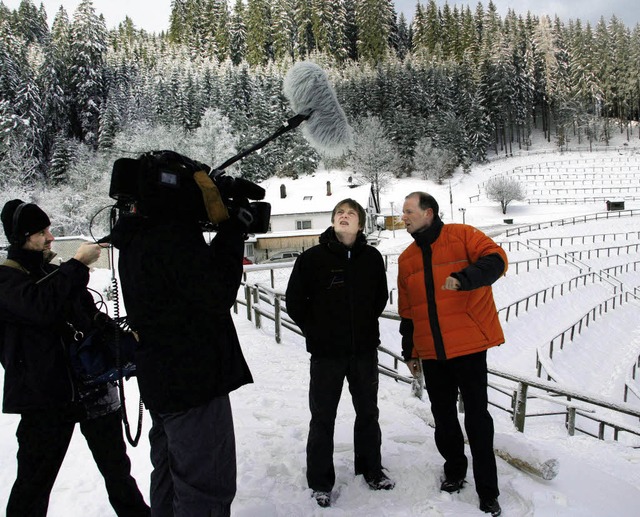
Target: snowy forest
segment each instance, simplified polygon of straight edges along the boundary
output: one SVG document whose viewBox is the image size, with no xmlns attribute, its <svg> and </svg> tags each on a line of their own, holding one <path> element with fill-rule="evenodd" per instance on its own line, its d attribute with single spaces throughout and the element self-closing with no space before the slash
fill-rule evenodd
<svg viewBox="0 0 640 517">
<path fill-rule="evenodd" d="M 617 18 L 601 19 L 594 27 L 577 19 L 565 23 L 553 16 L 519 16 L 510 11 L 503 20 L 492 2 L 478 2 L 475 8 L 445 4 L 440 8 L 434 0 L 417 3 L 412 21 L 396 13 L 392 0 L 206 0 L 173 0 L 169 28 L 156 35 L 137 29 L 125 13 L 119 27 L 109 30 L 90 0 L 83 0 L 75 11 L 48 13 L 31 0 L 23 0 L 17 10 L 9 10 L 0 0 L 0 190 L 4 200 L 20 196 L 35 200 L 53 214 L 53 229 L 59 235 L 87 232 L 90 217 L 107 204 L 111 167 L 115 159 L 155 149 L 172 149 L 214 166 L 269 135 L 292 115 L 282 92 L 282 80 L 294 61 L 312 60 L 326 71 L 355 133 L 355 146 L 347 156 L 332 161 L 314 151 L 298 132 L 293 131 L 228 169 L 256 181 L 275 175 L 297 176 L 315 171 L 322 159 L 327 167 L 347 167 L 383 189 L 385 178 L 414 176 L 441 182 L 458 167 L 465 171 L 492 156 L 530 148 L 532 131 L 540 131 L 561 150 L 608 141 L 613 131 L 626 132 L 628 138 L 639 138 L 637 124 L 640 117 L 640 24 L 631 29 Z"/>
</svg>

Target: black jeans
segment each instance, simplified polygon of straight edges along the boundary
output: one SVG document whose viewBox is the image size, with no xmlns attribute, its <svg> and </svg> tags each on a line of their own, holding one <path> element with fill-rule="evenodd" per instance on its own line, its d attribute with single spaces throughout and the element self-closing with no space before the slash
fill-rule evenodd
<svg viewBox="0 0 640 517">
<path fill-rule="evenodd" d="M 356 474 L 373 474 L 381 470 L 381 433 L 378 421 L 379 412 L 377 404 L 378 380 L 377 350 L 354 356 L 340 357 L 311 357 L 309 400 L 311 415 L 310 427 L 307 445 L 307 479 L 309 487 L 316 491 L 331 491 L 335 482 L 335 473 L 333 461 L 335 419 L 345 377 L 348 382 L 356 415 L 354 427 L 354 466 Z"/>
<path fill-rule="evenodd" d="M 229 517 L 231 504 L 236 494 L 236 460 L 235 437 L 231 407 L 228 394 L 216 398 L 201 406 L 174 413 L 159 413 L 151 410 L 153 425 L 149 435 L 153 468 L 151 476 L 151 505 L 153 517 Z"/>
<path fill-rule="evenodd" d="M 472 456 L 474 479 L 477 492 L 481 499 L 495 499 L 499 494 L 496 463 L 493 448 L 494 426 L 488 409 L 486 351 L 478 353 L 442 361 L 426 360 L 422 361 L 426 387 L 431 404 L 431 408 L 435 421 L 435 440 L 437 448 L 445 460 L 444 468 L 445 476 L 451 479 L 463 479 L 466 475 L 468 463 L 464 451 L 464 438 L 458 419 L 457 405 L 458 389 L 461 394 L 465 412 L 464 423 Z"/>
<path fill-rule="evenodd" d="M 17 455 L 18 467 L 17 477 L 11 492 L 6 511 L 7 517 L 46 517 L 51 490 L 67 451 L 75 426 L 74 420 L 67 418 L 59 412 L 48 411 L 23 414 L 16 433 L 19 447 Z M 100 471 L 104 478 L 111 505 L 119 517 L 141 517 L 150 515 L 150 511 L 130 473 L 130 463 L 123 438 L 120 414 L 116 412 L 108 415 L 80 422 L 80 427 Z"/>
</svg>

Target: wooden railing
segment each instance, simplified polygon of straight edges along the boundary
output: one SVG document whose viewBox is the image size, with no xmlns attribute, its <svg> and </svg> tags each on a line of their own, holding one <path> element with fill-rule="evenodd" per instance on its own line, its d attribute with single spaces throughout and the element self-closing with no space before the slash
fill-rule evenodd
<svg viewBox="0 0 640 517">
<path fill-rule="evenodd" d="M 524 233 L 557 226 L 561 226 L 605 219 L 611 219 L 636 216 L 640 215 L 640 209 L 633 209 L 631 210 L 610 211 L 571 217 L 562 219 L 519 226 L 505 231 L 507 237 Z"/>
<path fill-rule="evenodd" d="M 556 254 L 552 254 L 526 260 L 509 262 L 507 274 L 515 272 L 515 274 L 519 274 L 521 272 L 529 272 L 533 270 L 538 270 L 544 267 L 549 267 L 553 265 L 568 264 L 579 269 L 581 273 L 583 269 L 568 257 Z"/>
<path fill-rule="evenodd" d="M 556 245 L 562 246 L 566 245 L 583 244 L 601 242 L 605 242 L 611 238 L 611 240 L 616 241 L 619 237 L 623 240 L 628 240 L 633 237 L 633 238 L 640 239 L 640 231 L 633 231 L 629 232 L 609 233 L 586 235 L 577 235 L 553 237 L 537 238 L 529 239 L 528 242 L 534 242 L 541 246 L 546 242 L 549 247 Z"/>
<path fill-rule="evenodd" d="M 495 369 L 489 368 L 489 388 L 507 397 L 511 401 L 507 407 L 494 402 L 489 404 L 510 414 L 517 430 L 524 432 L 526 418 L 564 415 L 567 432 L 571 435 L 578 431 L 600 439 L 607 439 L 606 430 L 613 429 L 612 439 L 617 440 L 621 432 L 640 437 L 640 426 L 633 426 L 617 420 L 615 416 L 599 415 L 597 410 L 606 410 L 618 415 L 630 415 L 640 418 L 640 410 L 632 407 L 559 387 L 555 383 Z M 274 335 L 276 343 L 281 343 L 283 329 L 302 335 L 296 324 L 288 317 L 284 306 L 285 296 L 283 292 L 258 284 L 244 284 L 242 289 L 243 295 L 236 300 L 235 313 L 239 311 L 241 305 L 246 308 L 247 318 L 255 324 L 257 328 L 262 328 L 262 318 L 266 318 L 274 322 Z M 379 372 L 399 382 L 410 385 L 413 394 L 422 399 L 424 388 L 424 377 L 417 379 L 400 373 L 399 365 L 404 363 L 403 358 L 382 344 L 377 350 L 391 358 L 393 366 L 379 364 Z M 561 407 L 554 411 L 541 411 L 531 410 L 527 402 L 531 399 Z M 586 425 L 579 426 L 576 419 L 596 422 L 598 426 L 598 433 L 591 432 Z M 386 311 L 380 316 L 384 319 L 399 321 L 400 317 L 397 313 Z M 504 380 L 513 381 L 515 386 L 504 387 Z"/>
<path fill-rule="evenodd" d="M 504 321 L 508 322 L 512 311 L 516 318 L 521 311 L 528 311 L 530 306 L 537 307 L 547 302 L 548 299 L 553 299 L 557 296 L 561 296 L 582 286 L 586 286 L 588 281 L 595 283 L 596 280 L 607 283 L 613 290 L 614 294 L 618 291 L 618 286 L 608 281 L 603 279 L 601 275 L 593 272 L 579 275 L 569 280 L 540 290 L 499 309 L 498 313 L 504 315 Z"/>
<path fill-rule="evenodd" d="M 536 368 L 538 377 L 542 377 L 542 371 L 545 370 L 548 380 L 553 379 L 553 370 L 551 361 L 556 347 L 562 350 L 565 344 L 573 341 L 582 331 L 582 329 L 587 327 L 599 317 L 613 310 L 618 306 L 630 300 L 628 299 L 639 300 L 634 294 L 629 292 L 624 292 L 607 299 L 591 309 L 581 318 L 566 329 L 551 339 L 549 343 L 538 348 L 536 360 Z M 544 347 L 547 347 L 547 353 L 544 352 Z M 548 361 L 544 360 L 548 357 Z"/>
<path fill-rule="evenodd" d="M 627 403 L 629 393 L 632 393 L 636 398 L 640 400 L 640 387 L 636 381 L 640 378 L 640 375 L 638 371 L 640 368 L 640 357 L 639 355 L 631 370 L 630 378 L 625 381 L 623 400 Z"/>
<path fill-rule="evenodd" d="M 626 254 L 633 253 L 637 253 L 640 249 L 640 243 L 635 243 L 622 246 L 613 246 L 602 248 L 598 248 L 587 250 L 582 250 L 570 251 L 565 254 L 569 256 L 574 257 L 580 260 L 595 258 L 618 256 L 622 253 Z"/>
</svg>

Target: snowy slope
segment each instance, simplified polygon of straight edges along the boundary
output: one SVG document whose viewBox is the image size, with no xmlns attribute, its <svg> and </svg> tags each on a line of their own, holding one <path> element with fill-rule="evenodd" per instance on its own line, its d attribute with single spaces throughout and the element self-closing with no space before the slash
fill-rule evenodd
<svg viewBox="0 0 640 517">
<path fill-rule="evenodd" d="M 408 386 L 380 377 L 380 419 L 383 436 L 383 463 L 398 485 L 390 492 L 371 492 L 361 478 L 354 477 L 352 434 L 354 414 L 346 386 L 340 403 L 335 436 L 338 498 L 332 508 L 320 509 L 310 498 L 305 479 L 305 449 L 309 418 L 307 395 L 309 361 L 302 338 L 285 330 L 281 344 L 276 344 L 268 321 L 260 331 L 254 328 L 242 311 L 234 317 L 243 348 L 256 382 L 232 393 L 238 450 L 238 493 L 231 512 L 234 517 L 362 516 L 379 517 L 481 516 L 472 480 L 460 494 L 451 495 L 438 491 L 443 462 L 434 446 L 428 403 L 412 397 Z M 504 516 L 574 516 L 578 517 L 635 516 L 640 498 L 640 451 L 615 442 L 602 442 L 586 436 L 569 437 L 561 424 L 544 418 L 527 420 L 526 434 L 515 433 L 506 413 L 492 409 L 498 435 L 495 443 L 516 442 L 523 454 L 536 448 L 546 458 L 559 459 L 558 477 L 548 482 L 524 473 L 499 458 L 500 500 Z M 449 186 L 414 180 L 399 180 L 389 192 L 383 193 L 383 204 L 400 206 L 405 195 L 414 190 L 429 190 L 440 200 L 445 222 L 462 222 L 460 208 L 466 207 L 466 222 L 488 230 L 498 241 L 506 240 L 503 231 L 516 225 L 602 211 L 601 204 L 574 206 L 514 204 L 505 217 L 494 203 L 483 200 L 471 203 L 467 200 L 489 176 L 541 157 L 526 157 L 492 163 L 451 179 L 454 204 L 449 206 Z M 631 305 L 583 333 L 576 344 L 554 357 L 554 366 L 567 384 L 619 399 L 621 373 L 640 355 L 638 306 Z M 532 372 L 535 349 L 608 295 L 606 288 L 594 283 L 562 301 L 551 301 L 506 323 L 507 344 L 489 351 L 489 361 L 495 368 Z M 77 430 L 53 491 L 49 516 L 99 517 L 113 515 L 99 474 L 81 435 Z M 510 273 L 495 286 L 499 307 L 578 274 L 574 269 L 555 266 L 539 272 L 517 275 Z M 5 505 L 15 474 L 15 433 L 18 417 L 3 414 L 0 418 L 0 508 Z M 148 441 L 144 435 L 138 448 L 129 448 L 135 475 L 144 494 L 148 493 L 150 467 Z M 588 223 L 580 228 L 561 227 L 546 230 L 546 235 L 601 233 L 640 225 L 640 221 L 618 221 L 613 224 Z M 382 252 L 401 252 L 412 239 L 402 230 L 382 232 L 380 248 Z M 397 323 L 382 322 L 383 345 L 399 351 Z M 135 381 L 126 383 L 130 419 L 134 420 L 137 398 Z M 108 272 L 96 271 L 91 284 L 99 288 L 108 282 Z M 286 286 L 287 270 L 279 270 L 276 276 L 279 287 Z M 616 354 L 597 355 L 603 348 L 616 345 Z M 514 251 L 515 260 L 523 260 L 532 256 Z M 393 260 L 389 272 L 390 288 L 394 283 Z M 144 433 L 149 432 L 150 418 L 145 414 Z M 504 217 L 514 218 L 514 225 L 503 224 Z M 639 208 L 640 203 L 628 203 L 626 208 Z M 628 285 L 640 285 L 632 275 Z"/>
</svg>

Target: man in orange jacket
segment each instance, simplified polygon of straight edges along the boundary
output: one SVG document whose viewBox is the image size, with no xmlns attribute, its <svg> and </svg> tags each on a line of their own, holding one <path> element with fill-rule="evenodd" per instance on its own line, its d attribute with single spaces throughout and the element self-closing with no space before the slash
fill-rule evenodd
<svg viewBox="0 0 640 517">
<path fill-rule="evenodd" d="M 398 290 L 398 310 L 402 319 L 400 326 L 404 358 L 413 375 L 420 375 L 421 364 L 435 422 L 435 439 L 437 448 L 445 460 L 441 490 L 452 493 L 463 489 L 468 464 L 464 451 L 464 439 L 458 418 L 456 403 L 459 390 L 465 407 L 465 426 L 472 456 L 474 479 L 482 511 L 497 517 L 501 513 L 495 456 L 493 450 L 493 421 L 488 411 L 486 350 L 503 343 L 504 339 L 490 286 L 506 272 L 508 260 L 505 251 L 486 235 L 472 226 L 461 224 L 443 224 L 438 213 L 438 203 L 430 194 L 415 191 L 405 198 L 402 218 L 406 228 L 415 240 L 399 257 Z"/>
</svg>

